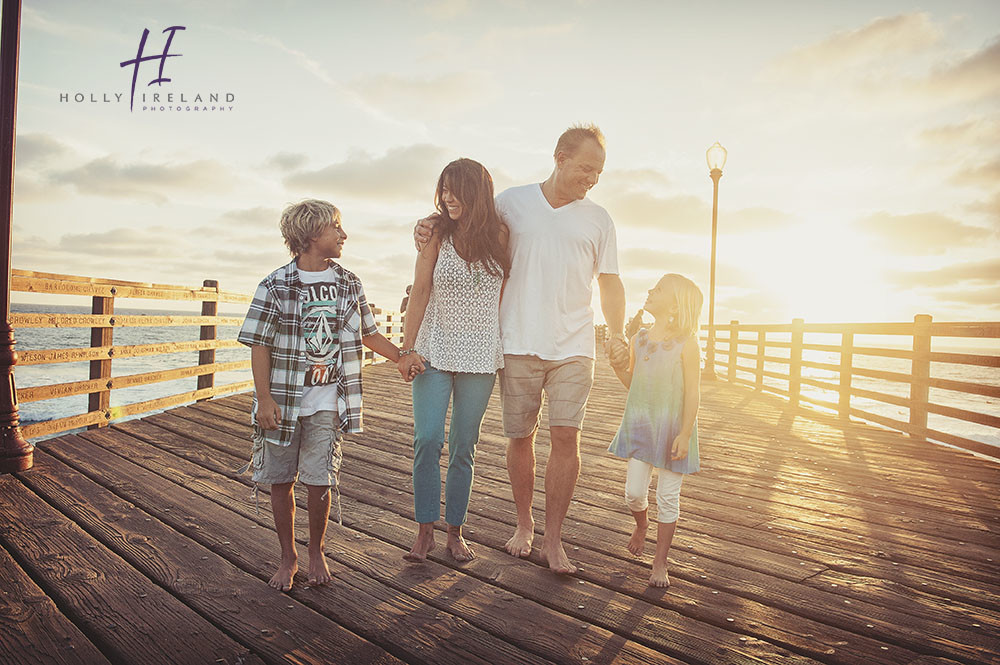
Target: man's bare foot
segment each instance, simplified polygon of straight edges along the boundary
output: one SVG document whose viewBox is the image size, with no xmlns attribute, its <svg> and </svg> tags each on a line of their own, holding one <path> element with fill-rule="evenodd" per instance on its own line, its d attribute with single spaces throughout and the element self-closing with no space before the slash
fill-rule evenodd
<svg viewBox="0 0 1000 665">
<path fill-rule="evenodd" d="M 330 582 L 332 578 L 327 564 L 325 555 L 322 552 L 317 555 L 310 554 L 310 562 L 308 580 L 309 586 L 319 586 L 324 585 Z"/>
<path fill-rule="evenodd" d="M 635 556 L 641 556 L 644 550 L 648 525 L 648 521 L 644 516 L 640 518 L 636 517 L 636 525 L 628 544 L 628 549 L 631 554 Z"/>
<path fill-rule="evenodd" d="M 567 555 L 561 542 L 557 542 L 551 546 L 547 543 L 542 547 L 541 554 L 548 564 L 551 570 L 559 574 L 574 574 L 577 570 L 576 566 L 571 563 Z"/>
<path fill-rule="evenodd" d="M 449 525 L 447 531 L 447 550 L 456 561 L 463 562 L 470 561 L 476 557 L 475 553 L 468 545 L 462 536 L 461 531 L 461 526 L 453 526 Z"/>
<path fill-rule="evenodd" d="M 533 524 L 527 527 L 517 526 L 513 535 L 507 542 L 504 549 L 511 555 L 523 558 L 528 557 L 531 553 L 534 534 Z"/>
<path fill-rule="evenodd" d="M 434 523 L 420 523 L 416 540 L 410 552 L 403 555 L 403 559 L 408 561 L 417 563 L 425 561 L 428 554 L 435 548 L 434 527 Z"/>
<path fill-rule="evenodd" d="M 654 566 L 648 583 L 650 587 L 655 587 L 664 588 L 670 586 L 670 579 L 666 567 L 660 568 Z"/>
<path fill-rule="evenodd" d="M 290 591 L 293 584 L 293 578 L 297 571 L 297 558 L 286 561 L 283 560 L 275 574 L 273 575 L 268 584 L 272 587 L 284 592 Z"/>
</svg>

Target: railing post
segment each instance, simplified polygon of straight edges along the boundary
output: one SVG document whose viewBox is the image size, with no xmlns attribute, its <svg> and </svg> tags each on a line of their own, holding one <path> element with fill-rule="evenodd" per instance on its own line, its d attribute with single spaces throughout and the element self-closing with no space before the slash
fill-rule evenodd
<svg viewBox="0 0 1000 665">
<path fill-rule="evenodd" d="M 929 384 L 931 341 L 931 327 L 932 317 L 928 315 L 915 315 L 914 322 L 913 343 L 912 347 L 913 355 L 911 364 L 910 407 L 910 425 L 917 431 L 911 431 L 910 436 L 915 439 L 924 440 L 927 426 L 927 408 L 929 400 Z"/>
<path fill-rule="evenodd" d="M 846 331 L 842 333 L 842 338 L 840 354 L 839 385 L 839 403 L 838 411 L 841 418 L 849 419 L 850 413 L 850 403 L 852 382 L 853 350 L 854 333 Z"/>
<path fill-rule="evenodd" d="M 801 367 L 804 319 L 793 319 L 792 324 L 790 357 L 789 366 L 789 399 L 792 406 L 798 406 L 800 400 L 801 378 Z"/>
<path fill-rule="evenodd" d="M 736 375 L 737 357 L 739 346 L 739 324 L 738 320 L 731 320 L 730 324 L 729 339 L 728 373 L 727 380 L 731 383 L 735 381 Z"/>
<path fill-rule="evenodd" d="M 218 316 L 218 300 L 210 301 L 202 301 L 201 316 Z M 199 352 L 199 365 L 209 365 L 215 363 L 215 349 L 204 349 Z M 197 379 L 197 389 L 214 388 L 214 373 L 199 375 Z M 217 340 L 217 326 L 213 325 L 201 326 L 200 340 Z M 203 289 L 215 289 L 218 293 L 218 280 L 203 280 Z M 204 401 L 210 398 L 202 398 L 197 401 Z"/>
<path fill-rule="evenodd" d="M 94 360 L 90 361 L 90 379 L 108 379 L 108 387 L 104 390 L 89 394 L 89 404 L 88 411 L 103 411 L 107 414 L 110 408 L 110 381 L 112 373 L 112 360 L 110 359 Z M 91 328 L 91 347 L 104 347 L 113 345 L 113 327 L 107 326 L 100 326 Z M 114 295 L 116 291 L 115 287 L 111 287 L 112 297 L 94 296 L 92 300 L 92 314 L 110 316 L 114 315 Z M 109 424 L 105 421 L 88 426 L 89 429 L 105 427 Z"/>
<path fill-rule="evenodd" d="M 24 439 L 21 431 L 14 371 L 16 360 L 14 330 L 10 323 L 11 246 L 13 177 L 15 159 L 18 62 L 21 7 L 20 0 L 3 0 L 0 33 L 0 186 L 0 232 L 5 251 L 0 257 L 0 310 L 4 315 L 4 320 L 0 326 L 0 373 L 4 378 L 4 384 L 0 389 L 0 474 L 29 470 L 33 464 L 33 446 Z"/>
<path fill-rule="evenodd" d="M 766 330 L 760 329 L 757 333 L 757 345 L 755 387 L 756 390 L 762 390 L 763 387 L 766 341 Z"/>
</svg>

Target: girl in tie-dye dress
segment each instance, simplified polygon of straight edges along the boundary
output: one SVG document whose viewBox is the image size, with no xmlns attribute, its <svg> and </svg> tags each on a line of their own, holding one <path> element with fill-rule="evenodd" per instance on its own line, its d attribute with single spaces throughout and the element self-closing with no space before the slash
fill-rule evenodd
<svg viewBox="0 0 1000 665">
<path fill-rule="evenodd" d="M 699 352 L 697 332 L 703 297 L 697 285 L 679 274 L 667 274 L 650 290 L 643 309 L 656 319 L 653 327 L 641 329 L 631 338 L 628 364 L 612 367 L 629 392 L 621 425 L 609 448 L 610 453 L 628 460 L 625 494 L 627 504 L 637 524 L 627 547 L 635 555 L 642 554 L 647 530 L 648 491 L 653 468 L 658 468 L 657 497 L 658 516 L 657 543 L 649 585 L 659 587 L 669 586 L 667 558 L 679 512 L 679 496 L 683 475 L 699 471 L 698 441 L 696 419 L 699 403 Z"/>
</svg>

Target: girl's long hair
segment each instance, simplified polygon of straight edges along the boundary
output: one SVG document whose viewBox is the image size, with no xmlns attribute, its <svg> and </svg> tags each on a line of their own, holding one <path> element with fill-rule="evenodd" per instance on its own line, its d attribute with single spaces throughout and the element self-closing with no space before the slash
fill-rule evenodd
<svg viewBox="0 0 1000 665">
<path fill-rule="evenodd" d="M 503 247 L 500 238 L 503 224 L 495 208 L 493 181 L 488 171 L 479 162 L 463 157 L 448 164 L 439 177 L 435 194 L 435 205 L 441 219 L 436 226 L 443 234 L 443 238 L 453 237 L 458 228 L 458 222 L 450 218 L 441 196 L 445 185 L 463 207 L 463 218 L 467 224 L 462 244 L 463 257 L 470 265 L 481 262 L 487 272 L 492 275 L 505 277 L 509 275 L 511 261 L 508 250 Z"/>
<path fill-rule="evenodd" d="M 682 335 L 691 336 L 697 341 L 698 337 L 699 320 L 703 302 L 703 295 L 699 288 L 689 279 L 679 274 L 673 273 L 664 276 L 661 280 L 666 288 L 673 293 L 676 299 L 678 309 L 675 322 L 675 326 Z"/>
</svg>

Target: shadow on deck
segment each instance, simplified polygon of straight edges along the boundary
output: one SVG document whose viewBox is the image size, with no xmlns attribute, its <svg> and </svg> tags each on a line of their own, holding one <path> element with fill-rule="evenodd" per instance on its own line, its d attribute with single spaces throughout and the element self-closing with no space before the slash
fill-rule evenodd
<svg viewBox="0 0 1000 665">
<path fill-rule="evenodd" d="M 410 395 L 393 366 L 366 368 L 366 432 L 346 441 L 342 480 L 344 527 L 331 522 L 327 549 L 333 584 L 309 589 L 302 573 L 287 596 L 266 586 L 279 553 L 265 494 L 256 510 L 248 477 L 233 473 L 247 458 L 249 394 L 216 400 L 45 442 L 36 453 L 34 471 L 0 478 L 0 661 L 7 663 L 595 663 L 988 663 L 1000 660 L 999 469 L 996 465 L 875 428 L 789 410 L 781 400 L 722 382 L 704 385 L 700 419 L 703 471 L 685 480 L 667 591 L 647 588 L 652 539 L 642 560 L 631 558 L 625 548 L 632 521 L 623 503 L 624 464 L 604 452 L 621 416 L 625 393 L 605 368 L 600 369 L 584 429 L 583 470 L 565 527 L 570 556 L 582 569 L 573 578 L 551 575 L 535 553 L 525 562 L 501 551 L 514 522 L 496 394 L 484 425 L 466 533 L 479 558 L 459 566 L 439 546 L 425 565 L 406 564 L 401 558 L 412 542 Z M 304 504 L 296 517 L 301 569 L 306 564 Z M 542 525 L 544 497 L 540 479 L 535 492 L 536 522 Z M 537 451 L 540 469 L 548 453 L 547 434 L 541 432 Z"/>
</svg>

